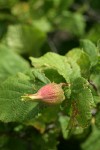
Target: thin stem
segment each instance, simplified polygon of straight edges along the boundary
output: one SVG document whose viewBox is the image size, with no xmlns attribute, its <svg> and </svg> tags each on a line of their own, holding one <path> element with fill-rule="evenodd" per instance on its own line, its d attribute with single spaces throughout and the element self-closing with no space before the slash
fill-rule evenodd
<svg viewBox="0 0 100 150">
<path fill-rule="evenodd" d="M 36 94 L 26 94 L 28 95 L 21 96 L 23 102 L 24 101 L 29 99 L 32 100 L 37 100 L 41 99 L 41 96 L 40 96 Z"/>
</svg>

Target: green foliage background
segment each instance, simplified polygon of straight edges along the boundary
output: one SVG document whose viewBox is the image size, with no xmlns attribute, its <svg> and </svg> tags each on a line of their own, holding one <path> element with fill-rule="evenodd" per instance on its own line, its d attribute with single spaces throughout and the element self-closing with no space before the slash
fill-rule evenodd
<svg viewBox="0 0 100 150">
<path fill-rule="evenodd" d="M 100 39 L 100 0 L 91 0 L 37 0 L 0 0 L 0 150 L 44 150 L 75 150 L 73 149 L 82 150 L 100 150 L 100 141 L 99 143 L 100 135 Z M 35 93 L 43 86 L 51 82 L 60 83 L 67 82 L 69 86 L 63 88 L 66 99 L 59 105 L 49 105 L 38 102 L 26 101 L 22 102 L 20 97 L 26 94 Z"/>
</svg>

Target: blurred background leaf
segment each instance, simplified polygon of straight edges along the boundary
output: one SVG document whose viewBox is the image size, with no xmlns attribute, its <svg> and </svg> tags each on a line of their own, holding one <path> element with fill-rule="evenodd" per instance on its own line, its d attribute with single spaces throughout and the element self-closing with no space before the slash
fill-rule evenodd
<svg viewBox="0 0 100 150">
<path fill-rule="evenodd" d="M 91 0 L 39 0 L 0 0 L 0 84 L 0 110 L 1 120 L 8 121 L 16 121 L 20 119 L 20 123 L 4 123 L 0 122 L 0 149 L 3 150 L 28 150 L 65 150 L 65 148 L 72 150 L 74 149 L 81 150 L 98 150 L 100 146 L 99 142 L 100 110 L 99 106 L 100 102 L 100 48 L 99 44 L 100 34 L 100 0 Z M 61 82 L 71 81 L 71 86 L 64 88 L 66 99 L 61 106 L 48 107 L 44 105 L 36 105 L 32 103 L 22 104 L 19 97 L 25 92 L 32 93 L 38 90 L 42 85 L 52 82 L 61 83 Z M 79 98 L 77 107 L 80 111 L 81 116 L 76 116 L 76 120 L 83 126 L 87 124 L 88 118 L 91 125 L 84 129 L 80 127 L 74 126 L 73 130 L 67 130 L 70 124 L 69 118 L 72 111 L 71 102 L 72 93 L 77 99 Z M 81 76 L 85 78 L 89 81 L 86 87 L 76 78 Z M 28 56 L 33 56 L 33 64 L 36 68 L 31 70 L 31 64 Z M 94 99 L 96 106 L 93 110 L 89 107 L 93 99 Z M 52 52 L 66 56 L 61 56 L 54 54 L 49 56 L 43 55 L 48 52 Z M 28 120 L 24 125 L 23 122 L 24 119 Z M 87 87 L 88 88 L 87 92 L 83 89 Z M 73 112 L 76 113 L 76 111 L 73 107 Z M 76 93 L 80 91 L 80 96 Z M 43 66 L 37 69 L 37 66 Z M 44 63 L 48 64 L 44 67 Z M 95 123 L 97 127 L 93 127 Z M 36 59 L 41 56 L 44 56 L 38 59 Z M 18 111 L 15 112 L 18 106 Z M 80 106 L 84 107 L 82 110 Z M 80 40 L 81 42 L 81 49 L 80 46 Z M 73 86 L 73 92 L 71 91 Z M 76 87 L 77 89 L 75 94 Z M 93 97 L 90 95 L 93 94 Z M 33 89 L 34 86 L 35 91 Z M 76 99 L 72 101 L 76 101 Z"/>
<path fill-rule="evenodd" d="M 0 82 L 4 81 L 5 79 L 12 75 L 17 74 L 15 73 L 22 71 L 20 72 L 24 72 L 30 68 L 29 63 L 23 58 L 14 52 L 10 49 L 8 49 L 10 48 L 3 45 L 0 45 Z"/>
</svg>

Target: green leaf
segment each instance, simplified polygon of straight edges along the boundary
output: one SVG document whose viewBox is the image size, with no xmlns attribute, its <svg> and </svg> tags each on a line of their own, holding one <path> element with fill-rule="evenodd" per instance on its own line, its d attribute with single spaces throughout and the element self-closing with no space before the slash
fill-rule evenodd
<svg viewBox="0 0 100 150">
<path fill-rule="evenodd" d="M 34 73 L 35 78 L 46 84 L 50 83 L 50 80 L 44 75 L 46 74 L 41 73 L 39 70 L 34 68 L 32 71 L 33 75 Z"/>
<path fill-rule="evenodd" d="M 99 55 L 100 53 L 100 38 L 97 42 L 97 47 Z"/>
<path fill-rule="evenodd" d="M 96 104 L 100 103 L 100 96 L 96 95 L 94 96 L 93 96 L 95 104 Z"/>
<path fill-rule="evenodd" d="M 50 32 L 51 28 L 52 30 L 50 22 L 48 21 L 46 17 L 43 17 L 37 20 L 34 20 L 33 23 L 33 25 L 39 29 L 39 30 L 44 32 L 45 33 Z"/>
<path fill-rule="evenodd" d="M 48 69 L 53 68 L 61 75 L 62 75 L 67 82 L 70 80 L 72 81 L 76 78 L 81 76 L 80 71 L 80 69 L 78 65 L 71 59 L 71 60 L 65 58 L 67 57 L 59 55 L 58 54 L 49 52 L 50 53 L 48 53 L 43 56 L 39 58 L 32 58 L 32 57 L 30 58 L 32 62 L 33 66 L 37 67 L 38 68 L 42 67 L 44 70 Z M 52 74 L 51 71 L 49 77 Z"/>
<path fill-rule="evenodd" d="M 16 20 L 17 17 L 17 19 L 16 23 L 19 23 L 17 22 L 26 24 L 29 23 L 31 21 L 31 17 L 29 3 L 27 2 L 20 1 L 20 2 L 13 6 L 11 9 L 12 16 L 14 16 Z"/>
<path fill-rule="evenodd" d="M 74 66 L 76 62 L 79 66 L 80 68 L 80 71 L 83 77 L 88 77 L 90 73 L 90 61 L 88 56 L 83 50 L 76 48 L 74 49 L 73 49 L 66 54 L 66 57 L 71 61 L 69 62 L 73 62 Z M 76 71 L 75 67 L 73 68 L 78 74 L 78 71 Z M 75 76 L 78 77 L 78 75 Z"/>
<path fill-rule="evenodd" d="M 12 122 L 14 121 L 23 122 L 30 118 L 34 118 L 35 116 L 38 112 L 38 103 L 36 102 L 22 102 L 20 97 L 26 93 L 35 93 L 36 91 L 36 90 L 31 82 L 29 77 L 21 73 L 20 73 L 14 77 L 11 77 L 4 82 L 3 83 L 0 87 L 0 120 L 4 122 Z"/>
<path fill-rule="evenodd" d="M 73 59 L 68 59 L 68 61 L 72 70 L 72 72 L 70 76 L 70 78 L 71 82 L 75 80 L 77 78 L 81 76 L 81 73 L 80 68 L 77 63 L 72 60 Z"/>
<path fill-rule="evenodd" d="M 25 72 L 28 68 L 29 70 L 29 65 L 27 61 L 25 60 L 20 56 L 15 53 L 7 47 L 3 45 L 0 45 L 0 82 L 4 81 L 6 78 L 17 73 L 18 72 Z"/>
<path fill-rule="evenodd" d="M 95 73 L 97 74 L 91 74 L 90 80 L 92 81 L 95 86 L 97 90 L 97 94 L 100 94 L 100 74 L 98 73 L 99 74 Z"/>
<path fill-rule="evenodd" d="M 100 40 L 100 23 L 98 23 L 100 22 L 96 23 L 92 26 L 92 29 L 91 27 L 88 33 L 87 31 L 86 38 L 96 43 L 98 40 L 99 38 Z M 98 4 L 98 6 L 99 6 L 99 5 Z"/>
<path fill-rule="evenodd" d="M 34 58 L 32 57 L 30 58 L 32 62 L 32 65 L 38 68 L 42 67 L 47 68 L 53 67 L 55 69 L 59 72 L 59 74 L 63 76 L 66 80 L 67 81 L 69 81 L 70 74 L 72 73 L 72 70 L 68 62 L 67 61 L 66 57 L 58 55 L 59 54 L 49 52 L 43 56 L 39 58 Z"/>
<path fill-rule="evenodd" d="M 92 65 L 94 65 L 97 61 L 98 53 L 98 49 L 96 47 L 91 41 L 87 40 L 81 40 L 81 46 L 83 49 L 88 55 L 90 59 Z"/>
<path fill-rule="evenodd" d="M 52 82 L 58 83 L 62 83 L 66 82 L 62 75 L 60 75 L 56 69 L 52 68 L 47 68 L 43 70 L 44 73 L 48 79 Z"/>
<path fill-rule="evenodd" d="M 59 120 L 61 127 L 62 133 L 65 140 L 68 136 L 69 130 L 68 129 L 69 119 L 70 121 L 69 117 L 65 116 L 61 116 L 60 115 Z"/>
<path fill-rule="evenodd" d="M 40 48 L 44 42 L 46 37 L 46 36 L 45 32 L 44 32 L 37 28 L 33 25 L 27 25 L 23 24 L 25 25 L 11 25 L 8 27 L 8 31 L 4 40 L 5 43 L 11 48 L 18 52 L 23 54 L 24 53 L 28 53 L 29 55 L 31 54 L 35 56 L 40 56 L 41 52 L 40 53 Z"/>
<path fill-rule="evenodd" d="M 58 0 L 54 1 L 55 3 L 56 6 L 58 1 L 59 1 L 59 5 L 58 10 L 60 12 L 65 10 L 69 7 L 70 7 L 74 0 L 66 0 L 68 1 L 62 0 Z"/>
<path fill-rule="evenodd" d="M 95 118 L 96 119 L 95 122 L 96 120 L 96 125 L 99 130 L 100 133 L 100 109 Z"/>
<path fill-rule="evenodd" d="M 92 130 L 92 132 L 89 137 L 88 137 L 84 143 L 83 142 L 81 146 L 82 150 L 99 150 L 100 146 L 100 131 L 94 126 Z"/>
<path fill-rule="evenodd" d="M 80 125 L 78 126 L 86 127 L 90 124 L 91 116 L 92 118 L 91 110 L 94 105 L 95 107 L 93 97 L 91 91 L 88 87 L 88 82 L 83 78 L 78 78 L 73 82 L 72 89 L 72 93 L 71 97 L 72 101 L 72 115 L 73 125 L 74 123 Z"/>
<path fill-rule="evenodd" d="M 97 62 L 91 69 L 91 73 L 97 75 L 95 74 L 100 74 L 100 56 L 98 56 Z"/>
<path fill-rule="evenodd" d="M 73 61 L 77 62 L 77 61 L 80 57 L 82 53 L 82 50 L 78 48 L 75 48 L 71 50 L 67 53 L 66 52 L 66 57 L 70 59 L 71 59 L 72 57 Z"/>
<path fill-rule="evenodd" d="M 100 130 L 100 95 L 99 98 L 99 105 L 96 110 L 97 112 L 95 118 L 95 123 L 99 130 Z"/>
<path fill-rule="evenodd" d="M 40 116 L 37 117 L 37 119 L 41 122 L 43 122 L 47 124 L 48 123 L 56 122 L 54 121 L 57 120 L 59 112 L 60 112 L 60 105 L 55 105 L 51 106 L 47 105 L 49 106 L 44 105 L 44 107 L 42 107 L 42 112 L 41 110 Z"/>
<path fill-rule="evenodd" d="M 69 11 L 63 11 L 62 17 L 61 15 L 59 18 L 59 15 L 57 19 L 56 17 L 56 20 L 57 24 L 58 22 L 59 28 L 63 30 L 71 33 L 77 36 L 81 36 L 84 35 L 85 27 L 85 21 L 83 15 L 80 13 L 74 13 L 76 12 L 73 13 Z"/>
</svg>

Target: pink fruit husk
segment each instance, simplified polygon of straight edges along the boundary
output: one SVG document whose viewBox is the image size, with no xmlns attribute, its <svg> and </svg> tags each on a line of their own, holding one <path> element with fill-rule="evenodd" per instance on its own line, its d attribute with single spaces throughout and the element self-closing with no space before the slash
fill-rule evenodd
<svg viewBox="0 0 100 150">
<path fill-rule="evenodd" d="M 51 104 L 58 104 L 62 102 L 65 98 L 64 93 L 62 87 L 63 84 L 49 83 L 51 84 L 48 84 L 39 89 L 37 93 L 33 94 L 29 94 L 25 96 L 22 97 L 25 98 L 26 97 L 31 99 L 32 100 L 37 100 L 45 102 Z"/>
</svg>

